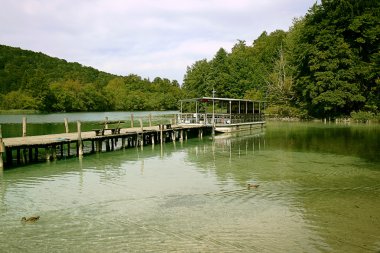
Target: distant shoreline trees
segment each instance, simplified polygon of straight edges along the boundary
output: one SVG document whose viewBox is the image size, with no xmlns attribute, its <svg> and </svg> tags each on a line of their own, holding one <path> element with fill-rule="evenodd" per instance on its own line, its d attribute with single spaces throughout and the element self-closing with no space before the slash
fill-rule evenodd
<svg viewBox="0 0 380 253">
<path fill-rule="evenodd" d="M 44 112 L 63 112 L 121 110 L 127 111 L 134 110 L 170 110 L 177 109 L 177 102 L 183 95 L 177 81 L 172 81 L 158 77 L 151 81 L 132 74 L 124 77 L 105 73 L 89 67 L 85 67 L 77 63 L 68 63 L 64 60 L 50 57 L 41 53 L 0 45 L 0 109 L 11 109 L 38 110 Z"/>
</svg>

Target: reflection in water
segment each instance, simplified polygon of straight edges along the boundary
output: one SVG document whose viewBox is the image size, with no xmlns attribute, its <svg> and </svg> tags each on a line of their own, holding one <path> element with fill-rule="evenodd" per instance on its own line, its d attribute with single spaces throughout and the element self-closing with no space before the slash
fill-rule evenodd
<svg viewBox="0 0 380 253">
<path fill-rule="evenodd" d="M 167 143 L 142 150 L 137 148 L 86 156 L 82 160 L 70 159 L 48 164 L 38 164 L 5 171 L 0 179 L 0 243 L 4 252 L 49 252 L 61 249 L 72 252 L 168 252 L 322 252 L 375 252 L 379 250 L 380 204 L 380 173 L 379 163 L 359 153 L 357 149 L 343 150 L 350 146 L 351 140 L 343 141 L 338 129 L 333 135 L 326 132 L 330 130 L 312 125 L 285 125 L 269 125 L 265 132 L 240 133 L 232 136 L 216 136 L 215 140 L 205 138 L 189 140 L 181 144 Z M 377 140 L 377 131 L 353 130 L 363 140 Z M 40 221 L 24 227 L 20 222 L 21 216 L 41 215 Z M 306 133 L 311 131 L 321 138 L 321 143 Z M 260 184 L 259 188 L 247 189 L 247 183 Z M 372 148 L 379 144 L 366 143 Z M 330 137 L 330 146 L 326 144 Z"/>
</svg>

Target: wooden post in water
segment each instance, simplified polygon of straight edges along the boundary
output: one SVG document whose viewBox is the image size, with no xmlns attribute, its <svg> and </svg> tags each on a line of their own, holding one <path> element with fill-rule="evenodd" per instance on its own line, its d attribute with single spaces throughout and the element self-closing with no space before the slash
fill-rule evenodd
<svg viewBox="0 0 380 253">
<path fill-rule="evenodd" d="M 122 141 L 121 148 L 124 149 L 125 149 L 125 137 L 122 137 Z"/>
<path fill-rule="evenodd" d="M 79 121 L 77 121 L 77 130 L 78 134 L 77 147 L 78 145 L 77 151 L 78 149 L 77 156 L 79 157 L 83 157 L 83 146 L 81 134 L 81 122 Z"/>
<path fill-rule="evenodd" d="M 134 116 L 132 112 L 131 114 L 131 128 L 135 127 L 134 126 Z"/>
<path fill-rule="evenodd" d="M 3 158 L 4 149 L 4 145 L 2 137 L 2 133 L 1 124 L 0 126 L 0 169 L 1 171 L 4 167 Z"/>
<path fill-rule="evenodd" d="M 65 128 L 65 132 L 68 133 L 69 133 L 68 119 L 66 116 L 64 119 Z"/>
<path fill-rule="evenodd" d="M 47 161 L 49 162 L 51 159 L 51 150 L 50 146 L 46 146 L 45 148 L 45 152 L 46 160 Z"/>
<path fill-rule="evenodd" d="M 25 137 L 26 135 L 26 127 L 27 121 L 26 117 L 23 117 L 22 126 L 22 137 Z"/>
<path fill-rule="evenodd" d="M 38 147 L 35 147 L 34 160 L 34 161 L 38 162 Z"/>
<path fill-rule="evenodd" d="M 141 149 L 143 149 L 144 142 L 143 127 L 142 119 L 140 117 L 139 121 L 141 130 L 141 138 L 140 142 L 141 146 Z"/>
<path fill-rule="evenodd" d="M 172 130 L 171 137 L 172 135 L 172 141 L 175 142 L 176 140 L 176 134 L 175 130 Z"/>
<path fill-rule="evenodd" d="M 102 151 L 102 140 L 97 140 L 97 141 L 96 145 L 97 143 L 96 148 L 96 152 L 99 153 Z"/>
<path fill-rule="evenodd" d="M 53 160 L 57 160 L 56 145 L 52 145 L 52 151 L 51 155 L 52 153 L 52 158 Z"/>
<path fill-rule="evenodd" d="M 151 134 L 151 141 L 153 147 L 155 144 L 155 134 Z"/>
<path fill-rule="evenodd" d="M 149 123 L 149 127 L 153 126 L 152 125 L 152 116 L 150 112 L 148 117 Z"/>
<path fill-rule="evenodd" d="M 27 153 L 26 148 L 24 148 L 20 151 L 22 151 L 22 156 L 21 161 L 22 159 L 22 164 L 26 164 L 27 162 Z"/>
</svg>

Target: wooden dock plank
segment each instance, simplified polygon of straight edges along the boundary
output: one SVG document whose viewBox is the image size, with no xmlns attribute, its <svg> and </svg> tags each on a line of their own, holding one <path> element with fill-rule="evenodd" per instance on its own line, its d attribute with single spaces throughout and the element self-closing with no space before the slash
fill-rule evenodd
<svg viewBox="0 0 380 253">
<path fill-rule="evenodd" d="M 70 142 L 74 142 L 78 141 L 78 135 L 77 131 L 72 133 L 52 134 L 47 135 L 29 136 L 21 137 L 3 138 L 4 146 L 7 147 L 19 147 L 43 145 L 56 144 Z M 112 135 L 110 131 L 106 131 L 104 135 L 100 136 L 97 136 L 94 131 L 87 131 L 81 133 L 82 141 L 98 139 L 114 136 L 117 137 L 121 137 L 139 133 L 141 133 L 141 127 L 135 127 L 133 128 L 123 128 L 120 130 L 120 134 L 116 134 Z M 174 129 L 186 129 L 199 128 L 200 126 L 193 125 L 189 126 L 181 126 L 173 125 L 171 129 L 166 129 L 162 131 L 171 131 Z M 150 132 L 159 132 L 159 126 L 153 126 L 149 127 L 143 127 L 144 133 Z"/>
</svg>

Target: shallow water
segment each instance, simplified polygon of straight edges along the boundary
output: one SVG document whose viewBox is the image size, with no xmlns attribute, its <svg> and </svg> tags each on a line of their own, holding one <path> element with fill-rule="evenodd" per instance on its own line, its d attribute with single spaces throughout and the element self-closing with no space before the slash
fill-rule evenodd
<svg viewBox="0 0 380 253">
<path fill-rule="evenodd" d="M 189 140 L 183 143 L 166 143 L 162 146 L 145 146 L 143 150 L 136 148 L 88 156 L 81 160 L 73 159 L 34 165 L 4 171 L 0 177 L 0 251 L 9 252 L 274 252 L 378 252 L 380 248 L 380 163 L 378 156 L 380 149 L 380 126 L 340 126 L 309 123 L 269 123 L 265 131 L 227 136 L 218 136 L 214 141 L 208 138 Z M 41 215 L 40 220 L 34 224 L 21 224 L 21 216 Z M 257 189 L 247 189 L 247 183 L 260 184 Z"/>
</svg>

